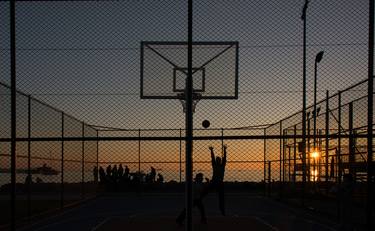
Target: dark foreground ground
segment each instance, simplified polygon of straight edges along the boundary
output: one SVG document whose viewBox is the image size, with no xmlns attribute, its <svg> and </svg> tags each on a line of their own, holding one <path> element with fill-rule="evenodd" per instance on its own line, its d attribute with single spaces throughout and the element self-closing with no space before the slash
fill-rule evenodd
<svg viewBox="0 0 375 231">
<path fill-rule="evenodd" d="M 177 215 L 182 209 L 184 205 L 184 199 L 183 194 L 175 193 L 147 193 L 141 195 L 133 193 L 124 193 L 122 194 L 107 194 L 96 199 L 91 200 L 82 205 L 67 210 L 63 213 L 43 220 L 31 226 L 18 229 L 21 231 L 63 231 L 67 230 L 71 231 L 76 230 L 88 231 L 127 230 L 134 230 L 138 231 L 147 230 L 157 231 L 162 230 L 166 231 L 171 230 L 184 230 L 184 227 L 179 226 L 174 222 Z M 238 230 L 301 230 L 305 231 L 314 230 L 337 230 L 337 224 L 330 222 L 322 217 L 318 218 L 314 214 L 302 209 L 292 208 L 270 199 L 259 196 L 239 193 L 231 193 L 226 195 L 226 203 L 227 213 L 225 217 L 219 213 L 217 202 L 217 198 L 215 194 L 211 194 L 206 197 L 204 202 L 208 218 L 208 224 L 200 224 L 199 219 L 199 213 L 195 208 L 193 218 L 194 230 L 216 230 L 214 231 L 227 230 L 231 231 Z"/>
</svg>

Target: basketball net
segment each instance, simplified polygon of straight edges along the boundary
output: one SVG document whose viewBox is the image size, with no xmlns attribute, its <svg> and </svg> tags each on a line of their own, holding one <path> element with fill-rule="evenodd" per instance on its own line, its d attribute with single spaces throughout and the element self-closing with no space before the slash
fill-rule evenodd
<svg viewBox="0 0 375 231">
<path fill-rule="evenodd" d="M 199 93 L 193 92 L 192 97 L 193 98 L 192 105 L 192 111 L 194 114 L 196 106 L 198 102 L 199 102 L 201 98 L 201 94 Z M 181 103 L 183 107 L 183 112 L 186 113 L 186 100 L 185 93 L 180 93 L 179 95 L 178 93 L 179 100 Z"/>
</svg>

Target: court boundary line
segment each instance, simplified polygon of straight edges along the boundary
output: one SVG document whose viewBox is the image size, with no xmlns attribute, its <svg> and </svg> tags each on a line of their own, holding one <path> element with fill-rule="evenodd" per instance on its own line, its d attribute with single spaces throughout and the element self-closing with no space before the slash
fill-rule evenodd
<svg viewBox="0 0 375 231">
<path fill-rule="evenodd" d="M 272 229 L 271 230 L 275 231 L 279 231 L 280 230 L 276 227 L 267 222 L 263 219 L 261 219 L 261 218 L 257 216 L 253 216 L 251 217 L 255 218 L 255 220 L 259 221 L 259 222 L 268 227 Z"/>
<path fill-rule="evenodd" d="M 95 231 L 97 230 L 106 223 L 110 220 L 114 218 L 112 217 L 105 217 L 107 218 L 103 219 L 103 221 L 102 221 L 98 224 L 91 228 L 91 231 Z"/>
</svg>

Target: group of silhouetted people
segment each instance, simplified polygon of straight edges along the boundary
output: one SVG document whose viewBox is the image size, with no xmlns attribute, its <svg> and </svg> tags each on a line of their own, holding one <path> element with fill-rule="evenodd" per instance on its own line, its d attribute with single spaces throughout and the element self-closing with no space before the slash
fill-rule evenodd
<svg viewBox="0 0 375 231">
<path fill-rule="evenodd" d="M 224 176 L 226 163 L 227 151 L 227 146 L 224 144 L 223 149 L 222 157 L 216 156 L 215 158 L 214 149 L 211 145 L 209 148 L 211 156 L 212 174 L 212 179 L 206 184 L 203 183 L 203 173 L 197 173 L 194 180 L 193 189 L 193 207 L 197 207 L 199 209 L 201 217 L 201 223 L 205 224 L 207 223 L 207 219 L 203 202 L 203 200 L 207 194 L 211 191 L 215 191 L 218 195 L 219 200 L 218 202 L 220 211 L 224 217 L 225 215 L 225 209 L 224 186 Z M 184 208 L 179 215 L 176 220 L 179 225 L 183 225 L 186 215 L 186 208 Z"/>
<path fill-rule="evenodd" d="M 150 168 L 150 172 L 146 174 L 140 171 L 130 172 L 128 166 L 123 167 L 121 163 L 119 166 L 115 165 L 108 165 L 105 170 L 100 166 L 98 170 L 97 167 L 94 167 L 94 179 L 97 183 L 99 177 L 99 183 L 103 185 L 107 186 L 107 189 L 118 189 L 128 185 L 132 185 L 142 183 L 163 183 L 164 179 L 162 175 L 156 173 L 156 169 L 153 167 Z"/>
<path fill-rule="evenodd" d="M 215 156 L 213 146 L 209 147 L 211 157 L 212 173 L 211 181 L 206 177 L 207 183 L 203 182 L 204 177 L 203 173 L 197 173 L 194 180 L 193 189 L 193 207 L 197 207 L 199 209 L 201 217 L 201 223 L 207 223 L 207 220 L 203 200 L 207 195 L 208 193 L 213 191 L 217 193 L 218 197 L 218 202 L 219 208 L 223 216 L 225 216 L 224 179 L 225 169 L 227 158 L 227 146 L 223 145 L 222 156 Z M 132 174 L 127 166 L 123 167 L 121 163 L 119 166 L 115 165 L 114 166 L 108 165 L 104 171 L 104 167 L 94 168 L 94 180 L 105 186 L 110 190 L 119 189 L 123 186 L 142 183 L 163 183 L 164 180 L 162 175 L 156 173 L 156 169 L 153 167 L 150 168 L 150 172 L 146 174 L 140 171 L 133 172 Z M 186 215 L 186 209 L 184 208 L 178 216 L 176 221 L 180 226 L 184 223 Z"/>
</svg>

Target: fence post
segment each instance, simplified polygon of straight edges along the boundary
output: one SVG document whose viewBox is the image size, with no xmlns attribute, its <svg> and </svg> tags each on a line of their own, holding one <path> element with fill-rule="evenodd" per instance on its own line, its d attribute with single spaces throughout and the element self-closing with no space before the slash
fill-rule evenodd
<svg viewBox="0 0 375 231">
<path fill-rule="evenodd" d="M 354 134 L 353 127 L 353 102 L 350 102 L 349 105 L 349 114 L 348 118 L 349 132 L 349 173 L 352 174 L 354 180 L 356 180 L 356 176 L 355 171 L 353 168 L 353 164 L 355 163 L 355 144 L 354 139 L 355 139 L 353 135 Z"/>
<path fill-rule="evenodd" d="M 96 172 L 97 176 L 97 182 L 95 182 L 98 186 L 99 182 L 99 175 L 98 177 L 99 173 L 99 138 L 98 140 L 99 136 L 99 130 L 96 130 L 96 138 L 97 136 L 96 145 L 96 162 L 97 174 Z"/>
<path fill-rule="evenodd" d="M 338 164 L 337 169 L 338 172 L 337 175 L 338 176 L 337 181 L 340 186 L 341 182 L 341 178 L 342 172 L 341 165 L 341 91 L 339 91 L 338 94 L 338 146 L 336 154 L 337 161 L 335 162 Z M 341 205 L 338 197 L 337 200 L 337 219 L 340 220 L 341 214 Z"/>
<path fill-rule="evenodd" d="M 28 95 L 28 136 L 28 140 L 27 144 L 28 144 L 27 150 L 28 154 L 27 175 L 28 173 L 27 192 L 27 212 L 28 222 L 30 222 L 31 210 L 31 185 L 32 181 L 31 170 L 31 140 L 30 142 L 31 134 L 31 97 L 32 96 Z"/>
<path fill-rule="evenodd" d="M 16 123 L 17 125 L 16 118 L 16 25 L 15 18 L 16 20 L 15 5 L 16 1 L 12 0 L 14 1 L 9 1 L 10 6 L 10 10 L 9 14 L 10 18 L 10 67 L 11 91 L 11 103 L 10 107 L 11 111 L 11 119 L 10 123 L 11 129 L 11 140 L 10 144 L 11 160 L 10 159 L 11 165 L 10 167 L 11 171 L 11 188 L 10 195 L 11 193 L 10 207 L 11 205 L 10 212 L 10 223 L 11 223 L 10 227 L 12 231 L 16 229 L 16 165 L 17 160 L 16 155 Z"/>
<path fill-rule="evenodd" d="M 319 136 L 318 141 L 318 142 L 317 146 L 319 151 L 319 156 L 316 161 L 317 161 L 317 177 L 316 177 L 319 182 L 321 181 L 321 174 L 322 168 L 321 164 L 322 162 L 321 157 L 322 143 L 323 141 L 321 137 L 322 137 L 323 131 L 322 129 L 318 129 Z"/>
<path fill-rule="evenodd" d="M 283 173 L 282 175 L 283 169 L 283 165 L 282 167 L 284 160 L 284 155 L 283 144 L 283 140 L 282 121 L 280 121 L 280 128 L 279 135 L 280 133 L 279 144 L 279 159 L 280 157 L 279 164 L 279 194 L 280 200 L 282 197 L 282 193 L 283 177 Z"/>
<path fill-rule="evenodd" d="M 338 150 L 337 154 L 338 162 L 337 160 L 338 166 L 338 183 L 341 184 L 342 172 L 342 168 L 341 151 L 341 115 L 341 91 L 339 91 L 338 98 L 338 134 Z"/>
<path fill-rule="evenodd" d="M 294 125 L 294 129 L 293 146 L 293 150 L 294 148 L 293 155 L 293 181 L 295 185 L 296 182 L 296 166 L 297 150 L 297 138 L 296 140 L 297 127 L 298 126 Z"/>
<path fill-rule="evenodd" d="M 271 184 L 272 182 L 271 177 L 272 179 L 271 174 L 271 161 L 268 161 L 268 195 L 270 198 L 271 188 Z"/>
<path fill-rule="evenodd" d="M 81 159 L 81 166 L 82 170 L 81 181 L 81 199 L 84 199 L 84 179 L 85 181 L 84 176 L 85 171 L 84 160 L 84 155 L 85 151 L 84 140 L 82 140 L 81 147 L 82 145 L 81 156 L 82 154 Z M 85 125 L 83 121 L 82 123 L 82 138 L 86 137 L 85 136 L 84 129 L 84 125 Z"/>
<path fill-rule="evenodd" d="M 179 145 L 179 181 L 181 184 L 182 180 L 182 131 L 180 127 L 179 132 L 179 138 L 180 136 Z"/>
<path fill-rule="evenodd" d="M 329 153 L 329 136 L 330 132 L 329 127 L 329 115 L 330 111 L 329 106 L 329 92 L 327 89 L 326 94 L 326 103 L 325 128 L 326 132 L 325 133 L 325 180 L 326 184 L 328 182 L 329 174 Z M 326 187 L 328 193 L 328 186 L 327 188 Z"/>
<path fill-rule="evenodd" d="M 374 0 L 369 0 L 369 30 L 368 34 L 369 38 L 368 43 L 368 92 L 367 99 L 368 103 L 367 120 L 367 167 L 367 196 L 366 217 L 366 221 L 368 230 L 373 230 L 374 223 L 372 213 L 373 215 L 374 203 L 374 187 L 374 181 L 373 177 L 374 175 L 375 167 L 373 163 L 373 126 L 373 91 L 374 63 Z"/>
<path fill-rule="evenodd" d="M 61 144 L 61 184 L 60 201 L 60 209 L 63 209 L 64 205 L 64 112 L 61 112 L 61 135 L 62 139 Z"/>
<path fill-rule="evenodd" d="M 309 115 L 311 113 L 307 113 L 307 182 L 310 182 L 311 178 L 311 165 L 310 144 L 310 135 L 311 123 Z M 309 186 L 310 188 L 310 185 Z"/>
<path fill-rule="evenodd" d="M 290 177 L 291 173 L 291 148 L 288 144 L 287 149 L 288 147 L 288 163 L 287 161 L 288 169 L 288 184 L 289 184 L 291 180 L 290 181 L 291 175 Z"/>
<path fill-rule="evenodd" d="M 264 161 L 263 166 L 264 170 L 263 168 L 264 182 L 264 195 L 266 195 L 267 187 L 266 189 L 267 185 L 266 172 L 267 167 L 266 164 L 266 139 L 267 141 L 266 136 L 266 128 L 264 128 L 264 132 L 263 153 L 263 159 Z"/>
<path fill-rule="evenodd" d="M 225 129 L 221 128 L 221 139 L 222 153 L 223 155 L 224 145 L 224 137 L 223 139 L 224 135 L 224 130 Z"/>
<path fill-rule="evenodd" d="M 141 131 L 142 130 L 138 129 L 138 172 L 140 175 L 141 169 L 141 138 L 140 140 L 141 136 Z M 139 180 L 141 180 L 140 178 L 139 176 Z"/>
</svg>

